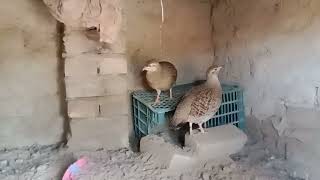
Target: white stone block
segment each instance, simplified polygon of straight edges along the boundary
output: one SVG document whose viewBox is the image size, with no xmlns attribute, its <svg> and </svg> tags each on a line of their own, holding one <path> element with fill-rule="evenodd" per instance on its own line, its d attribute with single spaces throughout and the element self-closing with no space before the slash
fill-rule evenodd
<svg viewBox="0 0 320 180">
<path fill-rule="evenodd" d="M 87 38 L 84 32 L 85 31 L 77 30 L 73 30 L 67 26 L 65 33 L 65 35 L 63 38 L 64 43 L 67 56 L 67 57 L 71 57 L 79 55 L 85 53 L 92 52 L 96 52 L 96 50 L 99 44 L 99 42 L 94 41 Z"/>
<path fill-rule="evenodd" d="M 129 111 L 129 98 L 126 93 L 125 95 L 105 96 L 107 97 L 101 98 L 99 98 L 99 102 L 101 114 L 101 116 L 108 117 L 106 116 L 123 115 L 127 115 Z"/>
<path fill-rule="evenodd" d="M 220 159 L 228 156 L 232 154 L 236 153 L 242 149 L 247 140 L 247 135 L 239 129 L 233 125 L 229 124 L 230 125 L 217 126 L 217 127 L 205 129 L 206 133 L 205 134 L 199 133 L 194 134 L 191 136 L 187 133 L 185 137 L 185 142 L 186 146 L 191 148 L 200 159 L 208 160 L 209 159 Z"/>
<path fill-rule="evenodd" d="M 173 155 L 172 156 L 171 160 L 169 164 L 169 169 L 172 170 L 182 170 L 187 169 L 193 166 L 194 166 L 197 161 L 197 160 L 193 155 L 191 152 L 175 151 Z"/>
<path fill-rule="evenodd" d="M 156 163 L 161 166 L 166 167 L 168 167 L 175 151 L 176 151 L 180 148 L 170 143 L 165 142 L 163 138 L 156 135 L 147 135 L 149 136 L 142 137 L 140 141 L 140 151 L 144 153 L 150 153 L 157 161 Z"/>
<path fill-rule="evenodd" d="M 125 56 L 124 55 L 117 54 L 113 55 L 105 56 L 99 63 L 100 73 L 103 74 L 123 74 L 127 73 L 127 60 Z"/>
<path fill-rule="evenodd" d="M 111 149 L 116 149 L 124 147 L 128 147 L 129 143 L 129 138 L 128 116 L 114 116 L 114 117 L 94 119 L 90 119 L 72 120 L 70 124 L 72 136 L 68 142 L 68 145 L 71 150 L 95 150 L 100 148 Z"/>
<path fill-rule="evenodd" d="M 212 161 L 208 162 L 208 161 L 213 159 L 206 157 L 202 159 L 193 149 L 188 148 L 183 148 L 173 143 L 173 141 L 166 140 L 165 141 L 166 137 L 157 135 L 148 135 L 140 139 L 140 151 L 143 153 L 151 154 L 153 158 L 155 164 L 162 167 L 168 168 L 169 171 L 178 172 L 185 172 L 193 169 L 193 168 L 201 166 L 209 163 L 217 165 L 218 164 L 224 164 L 232 162 L 230 158 L 225 156 L 216 158 Z"/>
<path fill-rule="evenodd" d="M 68 113 L 69 117 L 74 118 L 81 118 L 100 117 L 100 116 L 104 117 L 108 117 L 118 115 L 127 115 L 129 110 L 129 98 L 125 95 L 117 95 L 115 96 L 96 97 L 86 98 L 82 98 L 72 99 L 68 101 Z"/>
<path fill-rule="evenodd" d="M 86 99 L 81 99 L 69 100 L 68 103 L 68 116 L 71 118 L 84 118 L 95 117 L 99 116 L 99 104 L 97 99 L 95 98 L 84 98 Z"/>
<path fill-rule="evenodd" d="M 90 59 L 90 56 L 84 56 L 86 57 L 81 57 L 78 59 L 73 58 L 65 61 L 65 76 L 80 77 L 94 75 L 98 75 L 98 63 L 96 60 L 92 59 Z"/>
<path fill-rule="evenodd" d="M 319 130 L 315 129 L 305 129 L 301 128 L 299 129 L 295 129 L 288 133 L 288 137 L 296 139 L 298 142 L 303 143 L 305 147 L 308 147 L 310 152 L 312 152 L 320 157 L 320 144 L 315 142 L 315 139 L 319 139 L 320 138 L 320 134 Z"/>
<path fill-rule="evenodd" d="M 290 141 L 287 141 L 287 157 L 290 173 L 295 173 L 297 177 L 306 178 L 306 176 L 308 176 L 310 180 L 316 180 L 319 178 L 320 174 L 318 166 L 320 159 L 319 153 L 315 151 L 314 150 L 310 145 L 311 144 L 306 144 L 300 141 L 295 139 L 291 139 Z"/>
<path fill-rule="evenodd" d="M 65 62 L 65 76 L 79 77 L 97 75 L 101 75 L 122 74 L 126 74 L 127 72 L 127 60 L 125 56 L 121 54 L 99 54 L 88 53 L 84 54 L 81 54 L 74 57 L 68 57 Z"/>
<path fill-rule="evenodd" d="M 164 137 L 156 135 L 148 135 L 144 137 L 143 137 L 140 142 L 140 151 L 144 153 L 148 153 L 151 154 L 154 159 L 156 164 L 162 167 L 168 168 L 171 170 L 178 170 L 180 171 L 191 167 L 198 161 L 193 156 L 192 152 L 189 152 L 184 150 L 175 144 L 171 142 L 166 141 Z"/>
<path fill-rule="evenodd" d="M 110 95 L 120 95 L 127 94 L 127 77 L 124 75 L 110 75 L 106 76 L 93 76 L 80 78 L 68 77 L 65 78 L 66 86 L 67 98 L 89 97 L 94 97 Z"/>
<path fill-rule="evenodd" d="M 319 119 L 320 115 L 320 111 L 318 110 L 313 109 L 309 108 L 289 107 L 288 109 L 286 118 L 288 122 L 289 128 L 293 129 L 300 128 L 320 129 L 320 123 Z"/>
</svg>

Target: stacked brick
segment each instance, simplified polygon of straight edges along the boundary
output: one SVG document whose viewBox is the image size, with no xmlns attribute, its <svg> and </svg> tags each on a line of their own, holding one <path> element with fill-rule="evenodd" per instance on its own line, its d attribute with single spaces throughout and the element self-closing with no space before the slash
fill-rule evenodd
<svg viewBox="0 0 320 180">
<path fill-rule="evenodd" d="M 115 44 L 110 46 L 108 51 L 104 52 L 99 49 L 101 43 L 91 39 L 86 36 L 86 31 L 66 27 L 64 41 L 65 49 L 65 77 L 66 91 L 68 106 L 68 114 L 71 121 L 70 125 L 71 127 L 72 136 L 69 142 L 69 147 L 82 150 L 87 149 L 107 148 L 109 149 L 123 147 L 128 145 L 128 111 L 129 107 L 128 102 L 127 73 L 127 60 L 124 54 L 125 47 L 121 47 L 122 43 L 120 39 Z"/>
</svg>

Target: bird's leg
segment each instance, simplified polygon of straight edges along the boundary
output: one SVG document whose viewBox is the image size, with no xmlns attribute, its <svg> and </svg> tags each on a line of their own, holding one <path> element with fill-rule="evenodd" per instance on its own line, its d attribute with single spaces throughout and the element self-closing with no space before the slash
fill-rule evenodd
<svg viewBox="0 0 320 180">
<path fill-rule="evenodd" d="M 154 105 L 156 105 L 160 103 L 160 98 L 161 90 L 155 90 L 157 91 L 157 95 L 156 99 L 154 103 Z"/>
<path fill-rule="evenodd" d="M 198 123 L 200 131 L 202 132 L 200 133 L 205 133 L 205 132 L 202 126 L 203 123 Z"/>
<path fill-rule="evenodd" d="M 172 88 L 170 88 L 170 99 L 174 98 L 173 97 L 172 92 Z"/>
<path fill-rule="evenodd" d="M 192 124 L 194 123 L 190 122 L 189 123 L 189 129 L 190 127 L 189 134 L 192 135 L 193 135 L 192 130 Z"/>
</svg>

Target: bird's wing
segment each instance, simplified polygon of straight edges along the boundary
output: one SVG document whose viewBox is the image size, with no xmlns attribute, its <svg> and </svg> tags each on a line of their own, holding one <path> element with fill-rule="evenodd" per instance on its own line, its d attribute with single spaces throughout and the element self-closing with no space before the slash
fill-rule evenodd
<svg viewBox="0 0 320 180">
<path fill-rule="evenodd" d="M 171 83 L 172 83 L 176 82 L 177 76 L 177 70 L 174 65 L 168 62 L 160 62 L 162 73 L 161 71 L 162 77 L 166 77 L 164 78 Z"/>
<path fill-rule="evenodd" d="M 204 85 L 200 85 L 194 87 L 190 90 L 183 96 L 176 109 L 173 117 L 171 120 L 171 124 L 175 126 L 176 126 L 181 123 L 188 122 L 188 118 L 192 107 L 192 104 L 197 97 L 197 94 L 203 90 L 205 86 Z"/>
<path fill-rule="evenodd" d="M 209 115 L 215 111 L 216 111 L 219 106 L 221 102 L 221 97 L 219 97 L 219 93 L 216 89 L 212 88 L 204 88 L 197 92 L 197 93 L 191 104 L 190 112 L 189 115 L 193 117 L 199 117 L 207 115 Z"/>
</svg>

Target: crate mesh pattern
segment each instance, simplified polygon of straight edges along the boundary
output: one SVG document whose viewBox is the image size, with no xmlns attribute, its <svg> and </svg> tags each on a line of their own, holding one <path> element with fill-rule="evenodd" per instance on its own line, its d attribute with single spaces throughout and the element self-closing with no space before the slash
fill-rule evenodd
<svg viewBox="0 0 320 180">
<path fill-rule="evenodd" d="M 168 92 L 161 92 L 160 99 L 161 103 L 157 105 L 153 105 L 154 101 L 156 97 L 156 92 L 152 91 L 140 90 L 133 92 L 132 97 L 134 131 L 137 138 L 140 138 L 150 133 L 152 129 L 159 125 L 166 123 L 174 111 L 177 105 L 185 93 L 192 88 L 193 84 L 186 84 L 173 87 L 173 98 L 170 100 Z M 213 127 L 225 124 L 229 124 L 231 123 L 242 129 L 244 128 L 244 113 L 243 96 L 243 92 L 241 88 L 235 85 L 229 85 L 223 84 L 222 87 L 223 91 L 221 108 L 218 111 L 210 120 L 205 123 L 205 128 Z"/>
</svg>

